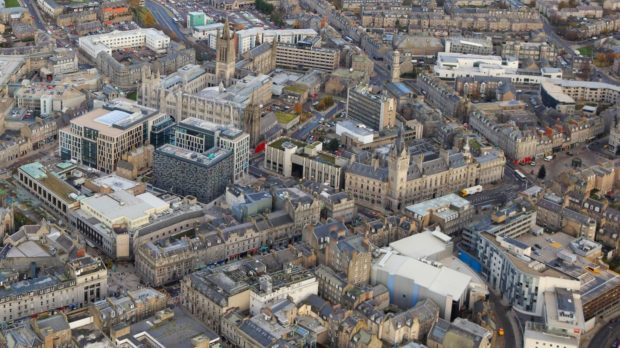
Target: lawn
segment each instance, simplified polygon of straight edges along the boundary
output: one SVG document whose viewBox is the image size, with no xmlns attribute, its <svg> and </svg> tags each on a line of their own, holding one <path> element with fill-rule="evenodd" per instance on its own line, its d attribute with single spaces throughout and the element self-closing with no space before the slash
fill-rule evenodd
<svg viewBox="0 0 620 348">
<path fill-rule="evenodd" d="M 5 0 L 5 6 L 6 8 L 17 7 L 21 7 L 21 3 L 20 5 L 19 0 Z"/>
<path fill-rule="evenodd" d="M 297 116 L 293 114 L 279 111 L 275 113 L 278 123 L 285 124 L 287 124 L 294 120 Z"/>
<path fill-rule="evenodd" d="M 582 47 L 576 50 L 583 56 L 586 57 L 592 57 L 593 53 L 593 47 L 591 46 L 585 46 L 587 47 Z"/>
<path fill-rule="evenodd" d="M 303 85 L 299 84 L 294 84 L 296 85 L 290 85 L 283 88 L 284 91 L 287 91 L 292 92 L 298 94 L 302 94 L 306 92 L 307 91 L 307 87 Z"/>
<path fill-rule="evenodd" d="M 127 98 L 135 101 L 137 100 L 137 91 L 132 91 L 127 94 Z"/>
</svg>

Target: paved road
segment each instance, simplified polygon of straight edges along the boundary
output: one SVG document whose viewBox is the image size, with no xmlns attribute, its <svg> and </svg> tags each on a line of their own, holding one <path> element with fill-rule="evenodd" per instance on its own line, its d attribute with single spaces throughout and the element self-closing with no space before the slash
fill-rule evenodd
<svg viewBox="0 0 620 348">
<path fill-rule="evenodd" d="M 172 18 L 164 6 L 152 0 L 146 0 L 145 3 L 146 7 L 150 10 L 160 27 L 165 30 L 172 32 L 177 36 L 178 40 L 187 41 L 185 34 L 180 30 L 176 22 Z"/>
<path fill-rule="evenodd" d="M 493 310 L 495 323 L 497 328 L 504 328 L 505 334 L 503 337 L 497 336 L 496 348 L 500 348 L 502 347 L 507 348 L 516 348 L 522 346 L 516 341 L 517 337 L 513 331 L 509 318 L 510 309 L 502 304 L 500 298 L 491 291 L 489 298 Z"/>
<path fill-rule="evenodd" d="M 620 338 L 620 319 L 617 318 L 613 323 L 611 322 L 607 323 L 604 327 L 599 330 L 590 342 L 589 348 L 604 348 L 611 347 L 611 345 L 615 340 Z"/>
<path fill-rule="evenodd" d="M 23 0 L 23 2 L 27 7 L 38 29 L 45 31 L 47 31 L 47 29 L 45 25 L 45 23 L 42 19 L 40 14 L 38 10 L 35 6 L 37 6 L 32 2 L 35 0 Z"/>
</svg>

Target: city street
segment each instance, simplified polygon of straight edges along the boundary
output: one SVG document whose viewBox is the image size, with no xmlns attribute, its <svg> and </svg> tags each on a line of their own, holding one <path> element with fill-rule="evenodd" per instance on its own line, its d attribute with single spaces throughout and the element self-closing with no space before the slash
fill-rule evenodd
<svg viewBox="0 0 620 348">
<path fill-rule="evenodd" d="M 514 348 L 521 347 L 520 338 L 518 343 L 516 338 L 521 336 L 520 332 L 515 333 L 509 317 L 511 315 L 510 308 L 502 304 L 500 298 L 491 291 L 489 298 L 494 315 L 493 316 L 497 329 L 504 328 L 505 334 L 503 337 L 497 336 L 496 347 L 499 348 Z"/>
<path fill-rule="evenodd" d="M 179 40 L 183 41 L 187 41 L 185 34 L 181 31 L 177 24 L 172 18 L 165 7 L 159 3 L 152 0 L 146 0 L 145 5 L 151 12 L 159 25 L 160 25 L 161 29 L 166 30 L 175 34 Z"/>
<path fill-rule="evenodd" d="M 599 330 L 590 342 L 588 348 L 604 348 L 611 347 L 611 345 L 615 340 L 620 339 L 620 318 L 616 318 L 613 322 L 608 322 L 604 327 Z"/>
<path fill-rule="evenodd" d="M 42 19 L 40 14 L 33 0 L 22 0 L 23 2 L 27 7 L 38 29 L 45 31 L 47 31 L 47 29 L 43 20 Z"/>
</svg>

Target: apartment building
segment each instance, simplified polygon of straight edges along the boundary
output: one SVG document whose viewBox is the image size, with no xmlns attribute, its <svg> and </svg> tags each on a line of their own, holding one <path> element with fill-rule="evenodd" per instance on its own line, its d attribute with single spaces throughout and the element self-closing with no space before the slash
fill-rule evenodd
<svg viewBox="0 0 620 348">
<path fill-rule="evenodd" d="M 234 162 L 234 180 L 237 180 L 247 174 L 249 169 L 250 143 L 250 135 L 238 129 L 229 126 L 221 125 L 191 117 L 179 122 L 175 128 L 173 137 L 174 141 L 173 144 L 181 148 L 192 151 L 202 153 L 213 147 L 231 150 L 233 154 Z"/>
<path fill-rule="evenodd" d="M 116 30 L 109 33 L 80 37 L 78 43 L 79 48 L 88 56 L 93 59 L 97 58 L 100 52 L 104 52 L 111 55 L 114 50 L 139 48 L 144 47 L 148 48 L 157 53 L 165 53 L 170 44 L 170 38 L 161 31 L 151 28 L 141 28 L 124 31 L 120 31 Z"/>
<path fill-rule="evenodd" d="M 234 171 L 234 158 L 232 150 L 214 147 L 203 153 L 199 153 L 175 146 L 170 144 L 166 144 L 155 150 L 153 165 L 154 186 L 175 194 L 184 196 L 189 195 L 196 197 L 200 202 L 209 203 L 225 193 L 227 185 L 233 183 Z"/>
<path fill-rule="evenodd" d="M 338 68 L 340 60 L 340 51 L 335 49 L 316 47 L 308 40 L 296 42 L 298 44 L 276 44 L 276 66 L 294 70 L 307 70 L 314 69 L 324 71 L 331 72 Z"/>
<path fill-rule="evenodd" d="M 101 22 L 105 25 L 109 25 L 118 23 L 123 22 L 128 22 L 132 20 L 132 13 L 130 8 L 125 1 L 108 1 L 102 3 L 99 8 L 98 13 L 98 17 Z"/>
<path fill-rule="evenodd" d="M 479 55 L 493 55 L 493 43 L 490 37 L 480 38 L 458 37 L 449 37 L 444 40 L 445 52 L 459 53 Z"/>
<path fill-rule="evenodd" d="M 493 149 L 485 152 L 477 157 L 452 150 L 437 150 L 434 145 L 422 140 L 416 142 L 410 147 L 406 146 L 401 134 L 386 156 L 375 158 L 370 163 L 356 162 L 350 165 L 345 175 L 345 190 L 353 196 L 358 204 L 380 210 L 399 211 L 406 206 L 424 200 L 440 197 L 478 184 L 482 185 L 500 180 L 503 176 L 503 168 L 506 160 L 502 151 Z"/>
<path fill-rule="evenodd" d="M 109 173 L 113 172 L 122 156 L 131 150 L 142 146 L 151 142 L 155 125 L 165 121 L 171 117 L 154 109 L 138 105 L 134 102 L 124 99 L 117 99 L 76 118 L 72 119 L 69 126 L 59 130 L 59 150 L 61 158 L 65 160 L 74 160 L 81 164 Z"/>
<path fill-rule="evenodd" d="M 416 83 L 422 92 L 426 101 L 432 106 L 438 109 L 446 116 L 451 117 L 455 117 L 459 119 L 463 119 L 467 116 L 468 106 L 467 101 L 462 98 L 447 84 L 436 77 L 424 74 L 416 79 Z"/>
<path fill-rule="evenodd" d="M 64 266 L 48 267 L 44 264 L 38 265 L 35 272 L 22 272 L 25 274 L 10 271 L 4 275 L 6 280 L 3 288 L 0 292 L 0 317 L 4 323 L 62 307 L 77 308 L 83 307 L 108 296 L 108 275 L 104 263 L 100 260 L 87 255 L 67 262 Z"/>
<path fill-rule="evenodd" d="M 322 143 L 320 142 L 309 144 L 286 137 L 281 137 L 266 145 L 264 164 L 265 169 L 275 172 L 286 177 L 297 177 L 321 183 L 327 183 L 339 191 L 342 187 L 342 176 L 347 160 L 338 156 L 322 151 Z"/>
<path fill-rule="evenodd" d="M 386 128 L 396 127 L 396 99 L 386 94 L 374 93 L 370 90 L 368 86 L 358 86 L 353 88 L 349 88 L 347 92 L 347 106 L 346 104 L 347 115 L 355 120 L 360 122 L 371 129 L 376 131 L 380 131 Z"/>
<path fill-rule="evenodd" d="M 546 155 L 558 150 L 565 149 L 575 144 L 586 142 L 604 131 L 603 123 L 599 117 L 570 117 L 559 123 L 542 130 L 529 126 L 528 122 L 510 122 L 513 120 L 517 121 L 521 118 L 527 119 L 531 113 L 525 109 L 525 104 L 517 101 L 508 102 L 480 103 L 473 105 L 472 111 L 469 116 L 469 124 L 493 144 L 502 149 L 508 158 L 515 160 L 521 160 L 527 158 L 534 158 Z"/>
<path fill-rule="evenodd" d="M 48 66 L 53 74 L 54 76 L 59 75 L 73 73 L 78 71 L 78 56 L 76 51 L 72 49 L 59 48 L 55 51 L 53 56 L 49 58 L 48 62 Z"/>
<path fill-rule="evenodd" d="M 590 81 L 564 80 L 557 79 L 555 80 L 550 80 L 542 84 L 540 92 L 542 102 L 545 106 L 563 110 L 574 107 L 576 103 L 590 102 L 614 105 L 620 100 L 620 87 L 610 84 L 602 82 Z"/>
<path fill-rule="evenodd" d="M 537 62 L 555 62 L 558 53 L 555 46 L 546 42 L 532 42 L 512 41 L 503 42 L 501 49 L 501 57 L 515 57 L 520 60 L 530 60 Z"/>
</svg>

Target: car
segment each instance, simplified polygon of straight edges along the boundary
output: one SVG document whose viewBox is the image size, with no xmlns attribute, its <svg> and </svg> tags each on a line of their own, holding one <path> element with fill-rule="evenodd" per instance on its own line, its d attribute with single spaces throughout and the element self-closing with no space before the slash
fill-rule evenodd
<svg viewBox="0 0 620 348">
<path fill-rule="evenodd" d="M 534 246 L 535 248 L 542 249 L 542 247 L 537 243 L 535 243 Z"/>
<path fill-rule="evenodd" d="M 573 153 L 569 151 L 568 153 L 567 151 L 567 155 L 569 156 L 573 156 L 574 154 Z"/>
<path fill-rule="evenodd" d="M 505 334 L 505 332 L 503 328 L 499 328 L 498 331 L 497 330 L 499 336 L 504 336 Z"/>
<path fill-rule="evenodd" d="M 530 164 L 530 166 L 536 166 L 536 162 L 534 161 L 533 160 Z"/>
</svg>

